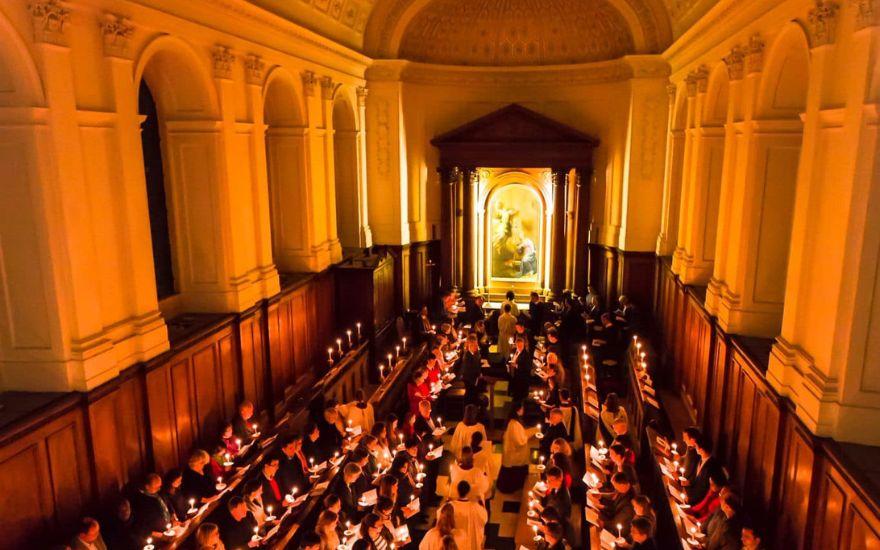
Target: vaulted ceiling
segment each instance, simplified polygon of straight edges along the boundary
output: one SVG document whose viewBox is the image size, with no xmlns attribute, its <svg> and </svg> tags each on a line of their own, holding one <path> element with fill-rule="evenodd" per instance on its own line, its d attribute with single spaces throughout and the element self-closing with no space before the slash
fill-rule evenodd
<svg viewBox="0 0 880 550">
<path fill-rule="evenodd" d="M 403 59 L 443 64 L 500 66 L 565 64 L 605 60 L 628 54 L 660 53 L 679 35 L 714 4 L 717 0 L 247 0 L 252 3 L 374 58 Z"/>
</svg>

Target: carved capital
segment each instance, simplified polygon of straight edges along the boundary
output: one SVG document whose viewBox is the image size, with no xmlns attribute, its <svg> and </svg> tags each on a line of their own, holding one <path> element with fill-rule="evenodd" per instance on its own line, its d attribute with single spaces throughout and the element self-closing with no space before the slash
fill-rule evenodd
<svg viewBox="0 0 880 550">
<path fill-rule="evenodd" d="M 34 32 L 34 41 L 64 46 L 67 46 L 64 34 L 64 27 L 69 18 L 70 10 L 64 7 L 59 0 L 36 0 L 29 4 L 28 8 L 33 18 Z"/>
<path fill-rule="evenodd" d="M 569 177 L 569 168 L 552 168 L 550 174 L 551 184 L 556 187 L 560 187 L 565 188 L 568 183 Z"/>
<path fill-rule="evenodd" d="M 707 89 L 709 69 L 704 65 L 689 73 L 685 80 L 688 97 L 693 97 L 698 93 L 705 93 Z"/>
<path fill-rule="evenodd" d="M 763 39 L 759 34 L 755 34 L 750 39 L 748 45 L 745 49 L 745 67 L 748 75 L 762 71 L 763 59 L 763 54 L 765 46 Z"/>
<path fill-rule="evenodd" d="M 834 43 L 839 7 L 836 3 L 823 0 L 818 0 L 815 7 L 809 12 L 808 17 L 812 47 L 817 47 Z"/>
<path fill-rule="evenodd" d="M 850 0 L 855 12 L 855 18 L 856 30 L 860 30 L 864 28 L 880 25 L 880 10 L 876 7 L 877 0 Z"/>
<path fill-rule="evenodd" d="M 677 91 L 677 85 L 673 83 L 669 83 L 666 87 L 666 91 L 670 101 L 674 101 Z"/>
<path fill-rule="evenodd" d="M 214 77 L 220 79 L 232 79 L 232 69 L 235 58 L 234 54 L 230 47 L 221 45 L 217 45 L 212 48 L 211 53 Z"/>
<path fill-rule="evenodd" d="M 363 86 L 359 86 L 356 88 L 356 92 L 358 104 L 359 107 L 364 107 L 366 104 L 366 99 L 368 95 L 368 89 Z"/>
<path fill-rule="evenodd" d="M 323 100 L 332 100 L 333 98 L 336 87 L 336 84 L 330 76 L 324 76 L 320 78 L 321 95 Z"/>
<path fill-rule="evenodd" d="M 254 54 L 249 54 L 245 56 L 244 61 L 246 81 L 249 84 L 257 86 L 261 86 L 264 78 L 265 62 L 263 61 L 261 56 Z"/>
<path fill-rule="evenodd" d="M 304 70 L 301 75 L 303 84 L 304 92 L 305 96 L 314 96 L 317 86 L 317 78 L 314 72 L 310 70 Z"/>
<path fill-rule="evenodd" d="M 129 59 L 129 48 L 132 37 L 134 33 L 134 28 L 129 19 L 123 16 L 111 13 L 105 13 L 101 23 L 101 27 L 103 39 L 104 55 L 108 57 L 116 57 L 125 59 Z"/>
<path fill-rule="evenodd" d="M 745 51 L 739 46 L 734 46 L 728 55 L 723 58 L 723 60 L 727 68 L 728 76 L 731 81 L 743 79 L 745 67 Z"/>
</svg>

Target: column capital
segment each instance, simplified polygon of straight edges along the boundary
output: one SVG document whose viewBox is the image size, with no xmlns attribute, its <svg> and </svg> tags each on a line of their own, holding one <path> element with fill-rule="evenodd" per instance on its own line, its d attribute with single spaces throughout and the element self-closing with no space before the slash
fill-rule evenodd
<svg viewBox="0 0 880 550">
<path fill-rule="evenodd" d="M 318 80 L 316 75 L 314 71 L 308 70 L 304 70 L 301 75 L 304 91 L 305 96 L 314 96 L 317 86 Z"/>
<path fill-rule="evenodd" d="M 246 82 L 249 84 L 257 86 L 262 86 L 264 77 L 265 63 L 262 58 L 262 57 L 256 54 L 247 54 L 244 59 Z"/>
<path fill-rule="evenodd" d="M 322 99 L 327 100 L 332 100 L 336 91 L 337 85 L 330 76 L 323 76 L 318 80 L 320 81 L 321 93 Z"/>
<path fill-rule="evenodd" d="M 568 184 L 570 168 L 566 167 L 552 167 L 551 170 L 551 183 L 555 186 L 560 186 L 564 187 Z"/>
<path fill-rule="evenodd" d="M 456 166 L 438 166 L 437 171 L 440 176 L 441 182 L 447 184 L 452 185 L 457 178 L 462 169 Z"/>
<path fill-rule="evenodd" d="M 217 44 L 211 49 L 211 54 L 213 73 L 215 78 L 228 80 L 232 78 L 232 66 L 235 60 L 235 56 L 231 48 L 225 45 Z"/>
<path fill-rule="evenodd" d="M 358 86 L 355 91 L 357 96 L 358 106 L 363 108 L 366 104 L 366 99 L 368 95 L 369 91 L 367 87 L 363 86 Z"/>
<path fill-rule="evenodd" d="M 124 59 L 131 59 L 129 49 L 131 38 L 134 33 L 134 26 L 128 18 L 120 15 L 108 12 L 104 14 L 100 23 L 103 39 L 103 49 L 105 57 L 114 57 Z"/>
<path fill-rule="evenodd" d="M 685 80 L 687 87 L 688 97 L 693 97 L 698 93 L 705 93 L 707 90 L 709 71 L 708 66 L 702 65 L 689 73 Z"/>
<path fill-rule="evenodd" d="M 763 39 L 760 34 L 756 33 L 750 37 L 748 45 L 745 48 L 745 67 L 747 74 L 751 74 L 759 72 L 762 70 L 763 60 L 763 55 L 765 44 Z"/>
<path fill-rule="evenodd" d="M 859 30 L 880 24 L 880 10 L 876 7 L 877 0 L 850 0 L 852 5 L 856 12 L 855 16 L 856 26 L 856 30 Z"/>
<path fill-rule="evenodd" d="M 69 18 L 70 10 L 63 5 L 59 0 L 34 0 L 27 6 L 33 18 L 34 34 L 34 41 L 62 46 L 67 46 L 66 38 L 64 34 L 64 27 Z"/>
<path fill-rule="evenodd" d="M 811 43 L 812 48 L 832 44 L 835 40 L 837 21 L 837 16 L 839 9 L 838 3 L 822 0 L 817 0 L 815 7 L 811 9 L 808 15 L 808 21 Z"/>
<path fill-rule="evenodd" d="M 734 46 L 728 55 L 722 58 L 727 68 L 729 80 L 733 81 L 743 79 L 745 68 L 745 59 L 746 55 L 744 50 L 739 46 Z"/>
</svg>

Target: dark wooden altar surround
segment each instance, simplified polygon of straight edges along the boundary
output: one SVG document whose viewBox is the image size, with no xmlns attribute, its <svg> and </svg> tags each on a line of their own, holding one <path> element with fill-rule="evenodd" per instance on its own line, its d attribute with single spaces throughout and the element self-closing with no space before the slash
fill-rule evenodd
<svg viewBox="0 0 880 550">
<path fill-rule="evenodd" d="M 584 133 L 517 104 L 512 104 L 434 138 L 431 142 L 440 152 L 439 170 L 443 189 L 442 206 L 442 285 L 458 285 L 469 291 L 475 287 L 474 269 L 477 229 L 474 216 L 477 168 L 551 168 L 555 209 L 551 230 L 553 253 L 549 285 L 553 294 L 558 294 L 565 286 L 567 238 L 577 239 L 589 222 L 589 200 L 588 187 L 579 185 L 574 226 L 567 226 L 565 212 L 571 170 L 576 170 L 578 181 L 588 181 L 592 173 L 592 154 L 600 141 Z M 585 264 L 571 266 L 576 274 L 586 274 L 587 254 L 575 254 L 575 262 Z"/>
</svg>

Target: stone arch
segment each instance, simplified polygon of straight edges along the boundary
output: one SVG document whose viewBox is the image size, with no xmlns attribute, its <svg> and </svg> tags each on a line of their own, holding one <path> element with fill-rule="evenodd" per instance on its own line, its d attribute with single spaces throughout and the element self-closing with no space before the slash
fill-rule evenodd
<svg viewBox="0 0 880 550">
<path fill-rule="evenodd" d="M 342 85 L 336 92 L 333 103 L 334 159 L 335 200 L 337 234 L 343 249 L 363 248 L 365 244 L 365 236 L 362 229 L 366 222 L 362 217 L 363 210 L 361 206 L 363 195 L 360 191 L 362 176 L 359 154 L 359 143 L 362 138 L 359 134 L 360 126 L 356 109 L 357 99 L 348 87 Z"/>
<path fill-rule="evenodd" d="M 135 91 L 144 82 L 155 102 L 158 121 L 171 251 L 177 297 L 173 301 L 173 306 L 163 305 L 164 310 L 211 311 L 225 311 L 235 308 L 227 291 L 228 269 L 226 258 L 226 232 L 223 228 L 224 212 L 228 205 L 223 199 L 222 182 L 225 173 L 222 164 L 218 101 L 206 57 L 200 56 L 184 41 L 168 35 L 161 35 L 148 43 L 136 58 L 134 74 Z"/>
<path fill-rule="evenodd" d="M 30 50 L 16 29 L 6 17 L 0 14 L 0 106 L 45 106 L 45 101 L 42 81 Z"/>
<path fill-rule="evenodd" d="M 810 56 L 808 38 L 802 27 L 796 23 L 789 23 L 784 28 L 768 50 L 763 72 L 757 96 L 756 110 L 757 118 L 768 119 L 788 119 L 797 118 L 805 110 L 810 71 Z"/>
<path fill-rule="evenodd" d="M 726 65 L 723 63 L 718 63 L 710 74 L 707 86 L 707 90 L 701 118 L 703 125 L 721 126 L 726 122 L 727 118 L 729 87 L 729 80 Z"/>
<path fill-rule="evenodd" d="M 268 73 L 263 89 L 263 117 L 266 128 L 265 144 L 273 259 L 281 272 L 310 271 L 314 268 L 310 261 L 313 240 L 310 181 L 307 168 L 306 121 L 302 102 L 301 83 L 288 71 L 280 67 L 276 67 Z"/>
</svg>

